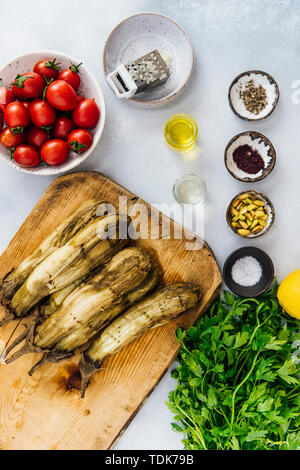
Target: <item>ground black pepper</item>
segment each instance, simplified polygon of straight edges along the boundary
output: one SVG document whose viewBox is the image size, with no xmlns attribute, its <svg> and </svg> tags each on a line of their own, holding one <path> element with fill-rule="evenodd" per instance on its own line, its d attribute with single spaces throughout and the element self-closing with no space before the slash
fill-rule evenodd
<svg viewBox="0 0 300 470">
<path fill-rule="evenodd" d="M 260 171 L 264 169 L 264 161 L 258 151 L 254 149 L 249 145 L 245 144 L 238 147 L 234 150 L 233 155 L 233 159 L 239 169 L 249 174 L 256 174 Z"/>
<path fill-rule="evenodd" d="M 267 94 L 265 89 L 261 85 L 255 86 L 254 82 L 253 80 L 249 80 L 246 85 L 244 90 L 240 92 L 240 97 L 243 101 L 246 108 L 250 113 L 257 115 L 264 110 L 268 103 L 267 100 Z"/>
</svg>

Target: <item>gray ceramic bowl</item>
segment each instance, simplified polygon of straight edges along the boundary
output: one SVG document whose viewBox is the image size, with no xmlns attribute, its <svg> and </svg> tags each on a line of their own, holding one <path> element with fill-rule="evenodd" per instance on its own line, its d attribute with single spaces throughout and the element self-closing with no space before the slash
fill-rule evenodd
<svg viewBox="0 0 300 470">
<path fill-rule="evenodd" d="M 255 247 L 249 246 L 238 249 L 229 255 L 224 264 L 223 271 L 223 277 L 224 281 L 230 290 L 237 295 L 245 297 L 255 297 L 264 293 L 270 288 L 274 278 L 274 267 L 271 258 L 262 250 Z M 260 280 L 252 286 L 244 286 L 235 282 L 232 276 L 232 269 L 235 263 L 240 259 L 248 256 L 256 259 L 259 263 L 261 267 L 262 273 Z"/>
<path fill-rule="evenodd" d="M 118 65 L 129 63 L 155 49 L 157 49 L 168 64 L 170 71 L 170 76 L 166 83 L 151 90 L 142 92 L 133 96 L 127 101 L 140 107 L 159 107 L 164 105 L 175 99 L 183 92 L 189 81 L 192 72 L 194 60 L 194 55 L 192 45 L 188 36 L 180 26 L 170 18 L 159 13 L 147 12 L 145 13 L 139 13 L 124 20 L 113 29 L 106 41 L 103 54 L 103 66 L 105 76 L 114 71 Z"/>
</svg>

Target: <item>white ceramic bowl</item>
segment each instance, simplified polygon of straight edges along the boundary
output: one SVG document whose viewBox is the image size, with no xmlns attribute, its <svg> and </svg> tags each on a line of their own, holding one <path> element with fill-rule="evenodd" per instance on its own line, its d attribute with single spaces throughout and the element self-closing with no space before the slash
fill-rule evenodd
<svg viewBox="0 0 300 470">
<path fill-rule="evenodd" d="M 142 92 L 133 96 L 127 101 L 138 106 L 150 108 L 163 106 L 176 98 L 183 92 L 189 81 L 192 72 L 194 60 L 194 56 L 192 44 L 189 37 L 181 27 L 174 21 L 170 18 L 159 13 L 148 12 L 136 14 L 124 20 L 114 28 L 107 39 L 104 49 L 103 56 L 103 66 L 105 76 L 115 70 L 118 65 L 123 64 L 127 64 L 150 52 L 156 48 L 162 56 L 167 61 L 170 71 L 170 76 L 166 83 L 150 90 Z"/>
<path fill-rule="evenodd" d="M 94 150 L 99 142 L 102 134 L 105 122 L 105 103 L 103 94 L 100 86 L 92 74 L 87 69 L 83 64 L 80 68 L 81 83 L 77 93 L 88 98 L 94 98 L 100 109 L 100 118 L 95 128 L 91 130 L 93 137 L 93 144 L 87 151 L 79 155 L 74 152 L 70 152 L 69 156 L 65 162 L 58 166 L 48 166 L 42 162 L 38 167 L 31 168 L 23 168 L 10 159 L 10 152 L 0 145 L 0 156 L 11 166 L 23 172 L 38 175 L 57 175 L 69 171 L 85 161 Z M 68 67 L 71 62 L 77 64 L 85 59 L 77 60 L 60 52 L 52 51 L 43 51 L 24 54 L 14 59 L 9 62 L 0 69 L 0 75 L 5 86 L 9 86 L 10 83 L 13 82 L 17 74 L 32 71 L 36 62 L 43 59 L 51 59 L 56 58 L 61 64 L 62 69 Z"/>
</svg>

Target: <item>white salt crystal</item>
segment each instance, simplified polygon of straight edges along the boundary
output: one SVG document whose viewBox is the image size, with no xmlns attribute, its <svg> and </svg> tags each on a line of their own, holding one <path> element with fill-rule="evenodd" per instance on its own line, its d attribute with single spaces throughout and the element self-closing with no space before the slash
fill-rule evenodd
<svg viewBox="0 0 300 470">
<path fill-rule="evenodd" d="M 262 274 L 262 268 L 259 262 L 254 257 L 250 256 L 246 256 L 239 259 L 233 264 L 231 275 L 234 282 L 242 286 L 247 287 L 253 286 L 259 282 L 261 278 Z"/>
</svg>

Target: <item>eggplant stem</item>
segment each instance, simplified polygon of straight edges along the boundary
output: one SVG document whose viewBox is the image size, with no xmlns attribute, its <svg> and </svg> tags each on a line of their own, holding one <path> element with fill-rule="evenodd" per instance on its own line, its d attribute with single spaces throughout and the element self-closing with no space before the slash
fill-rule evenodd
<svg viewBox="0 0 300 470">
<path fill-rule="evenodd" d="M 45 351 L 37 347 L 33 344 L 36 324 L 39 317 L 39 310 L 40 309 L 36 308 L 33 313 L 29 321 L 28 325 L 26 329 L 26 336 L 22 339 L 25 339 L 25 344 L 8 359 L 6 359 L 6 364 L 13 362 L 20 357 L 26 354 L 31 353 L 36 353 L 45 352 Z M 18 341 L 20 337 L 15 340 Z M 19 340 L 18 344 L 21 342 Z M 21 336 L 23 336 L 24 332 Z M 10 350 L 12 349 L 10 346 Z"/>
<path fill-rule="evenodd" d="M 6 324 L 15 319 L 15 317 L 13 313 L 7 309 L 6 310 L 4 317 L 0 320 L 0 327 L 4 326 Z"/>
<path fill-rule="evenodd" d="M 79 364 L 79 368 L 81 376 L 81 398 L 84 398 L 86 389 L 89 383 L 91 376 L 99 370 L 99 368 L 96 368 L 91 362 L 87 361 L 84 354 L 83 354 L 80 360 Z"/>
<path fill-rule="evenodd" d="M 25 328 L 23 332 L 14 340 L 6 350 L 6 355 L 7 355 L 17 346 L 27 337 L 28 331 L 28 326 L 24 325 L 22 325 L 26 327 Z"/>
<path fill-rule="evenodd" d="M 65 359 L 68 359 L 74 355 L 73 353 L 63 353 L 56 351 L 49 351 L 51 352 L 46 352 L 42 358 L 32 367 L 28 373 L 29 376 L 32 376 L 34 372 L 38 369 L 43 365 L 49 363 L 57 363 Z"/>
</svg>

